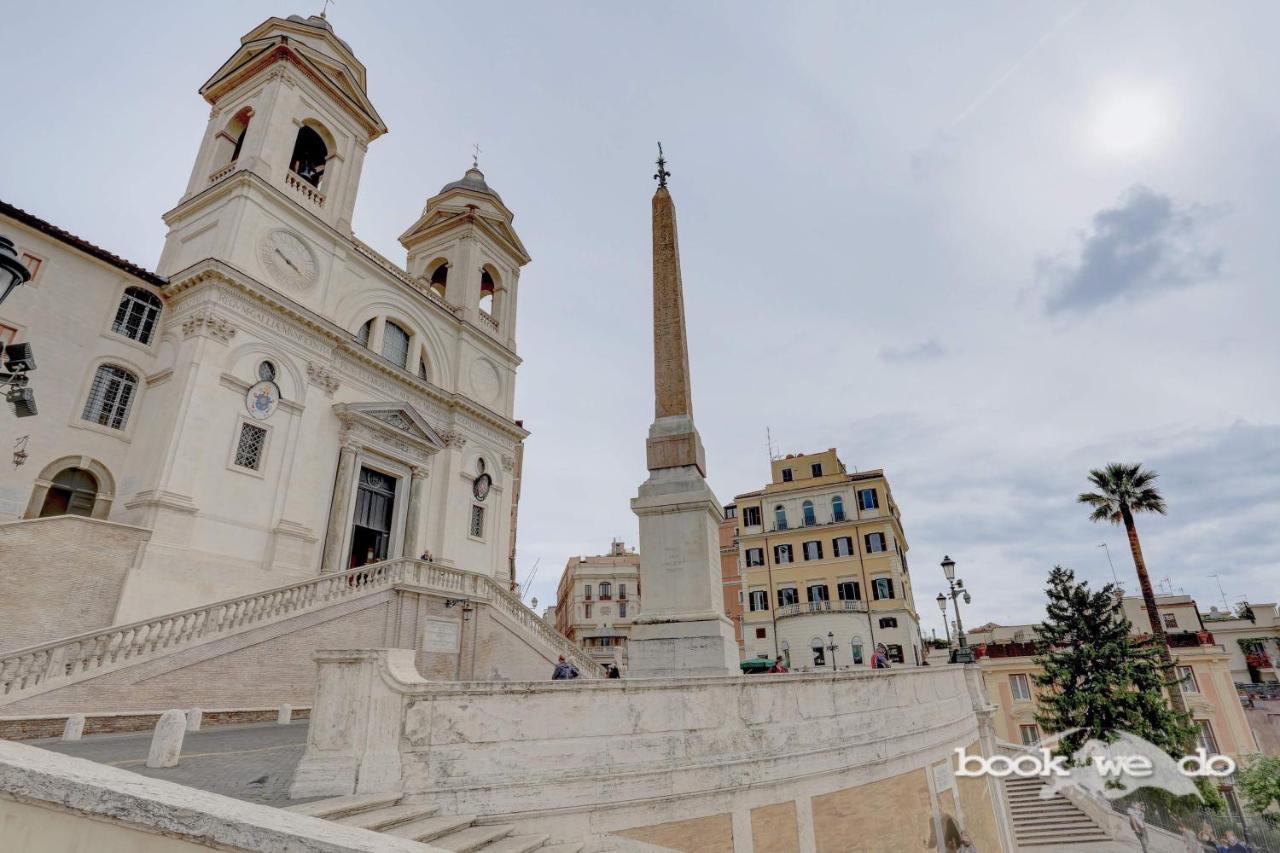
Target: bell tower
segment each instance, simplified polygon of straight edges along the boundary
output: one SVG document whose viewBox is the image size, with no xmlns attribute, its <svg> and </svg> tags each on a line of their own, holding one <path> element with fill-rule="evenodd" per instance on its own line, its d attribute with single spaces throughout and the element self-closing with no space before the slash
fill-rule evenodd
<svg viewBox="0 0 1280 853">
<path fill-rule="evenodd" d="M 388 130 L 367 97 L 366 69 L 323 16 L 270 18 L 245 35 L 239 48 L 199 90 L 212 109 L 183 199 L 165 218 L 170 229 L 158 269 L 168 275 L 208 256 L 231 261 L 244 217 L 226 209 L 247 187 L 270 188 L 277 200 L 293 206 L 302 219 L 311 217 L 351 237 L 351 219 L 367 144 Z"/>
</svg>

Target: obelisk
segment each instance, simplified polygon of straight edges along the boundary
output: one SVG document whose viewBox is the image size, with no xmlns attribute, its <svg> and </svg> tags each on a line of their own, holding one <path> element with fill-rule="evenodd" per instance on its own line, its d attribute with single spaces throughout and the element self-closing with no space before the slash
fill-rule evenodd
<svg viewBox="0 0 1280 853">
<path fill-rule="evenodd" d="M 628 678 L 707 676 L 737 674 L 739 657 L 733 627 L 724 610 L 718 536 L 723 509 L 705 480 L 705 453 L 693 419 L 687 340 L 674 204 L 667 186 L 665 162 L 659 145 L 658 186 L 652 200 L 655 416 L 646 445 L 648 476 L 631 505 L 639 519 L 640 589 L 641 611 L 634 621 L 628 649 Z"/>
</svg>

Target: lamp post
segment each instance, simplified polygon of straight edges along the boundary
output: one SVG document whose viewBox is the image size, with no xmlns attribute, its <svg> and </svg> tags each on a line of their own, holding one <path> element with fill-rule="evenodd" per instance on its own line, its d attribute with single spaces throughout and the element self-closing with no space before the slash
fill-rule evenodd
<svg viewBox="0 0 1280 853">
<path fill-rule="evenodd" d="M 958 598 L 962 596 L 967 604 L 971 603 L 971 595 L 964 588 L 962 579 L 955 578 L 955 561 L 945 554 L 941 565 L 949 585 L 949 596 L 952 600 L 956 613 L 956 630 L 958 645 L 953 657 L 954 662 L 963 663 L 972 663 L 974 659 L 972 652 L 967 645 L 959 609 Z"/>
<path fill-rule="evenodd" d="M 0 303 L 3 303 L 13 290 L 31 279 L 32 273 L 19 259 L 12 241 L 0 235 Z"/>
<path fill-rule="evenodd" d="M 936 600 L 944 619 L 944 630 L 946 634 L 946 642 L 948 651 L 950 656 L 951 644 L 951 639 L 949 621 L 946 617 L 947 611 L 947 601 L 946 597 L 943 593 L 939 593 Z"/>
<path fill-rule="evenodd" d="M 827 648 L 830 653 L 832 670 L 836 672 L 835 654 L 837 647 L 834 640 L 834 636 L 833 632 L 828 632 L 828 643 Z"/>
</svg>

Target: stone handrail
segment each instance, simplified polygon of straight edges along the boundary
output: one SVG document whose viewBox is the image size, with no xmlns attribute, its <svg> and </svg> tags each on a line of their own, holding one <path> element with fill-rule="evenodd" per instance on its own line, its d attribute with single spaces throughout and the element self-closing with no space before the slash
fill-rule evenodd
<svg viewBox="0 0 1280 853">
<path fill-rule="evenodd" d="M 305 180 L 291 170 L 285 172 L 285 180 L 286 184 L 318 207 L 323 208 L 325 203 L 325 195 L 309 182 Z"/>
<path fill-rule="evenodd" d="M 367 244 L 353 237 L 352 241 L 358 251 L 382 269 L 403 283 L 413 288 L 418 292 L 451 314 L 456 315 L 460 314 L 460 308 L 449 304 L 432 290 L 413 278 L 405 271 Z"/>
<path fill-rule="evenodd" d="M 399 559 L 317 577 L 253 594 L 127 624 L 113 626 L 14 651 L 0 658 L 0 700 L 10 700 L 114 668 L 270 622 L 284 619 L 348 598 L 377 592 L 401 585 L 448 595 L 457 595 L 492 604 L 548 648 L 550 656 L 562 654 L 587 677 L 601 677 L 600 667 L 583 651 L 549 626 L 490 576 L 411 559 Z"/>
<path fill-rule="evenodd" d="M 238 165 L 238 160 L 232 160 L 231 162 L 211 173 L 207 182 L 211 185 L 226 177 L 236 170 Z"/>
</svg>

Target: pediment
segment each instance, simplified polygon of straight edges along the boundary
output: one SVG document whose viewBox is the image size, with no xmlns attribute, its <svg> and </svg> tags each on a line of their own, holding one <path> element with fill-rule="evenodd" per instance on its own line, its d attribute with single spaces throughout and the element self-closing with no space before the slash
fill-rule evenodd
<svg viewBox="0 0 1280 853">
<path fill-rule="evenodd" d="M 360 425 L 381 435 L 409 442 L 417 447 L 430 453 L 434 453 L 445 447 L 447 442 L 425 419 L 414 407 L 406 403 L 394 402 L 368 402 L 364 403 L 340 403 L 333 406 L 335 413 L 345 426 L 352 427 Z"/>
<path fill-rule="evenodd" d="M 400 236 L 399 241 L 410 252 L 415 245 L 430 240 L 455 228 L 471 224 L 516 258 L 522 265 L 529 262 L 530 258 L 522 242 L 508 220 L 464 209 L 436 207 L 432 206 L 408 229 Z"/>
</svg>

